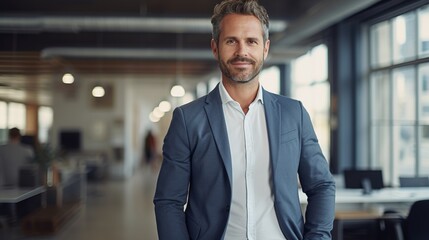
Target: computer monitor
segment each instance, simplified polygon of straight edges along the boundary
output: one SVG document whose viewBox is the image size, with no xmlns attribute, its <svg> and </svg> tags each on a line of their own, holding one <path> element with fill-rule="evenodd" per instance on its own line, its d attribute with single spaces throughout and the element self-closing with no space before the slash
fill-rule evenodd
<svg viewBox="0 0 429 240">
<path fill-rule="evenodd" d="M 408 177 L 400 176 L 399 179 L 400 187 L 429 187 L 429 178 L 428 176 L 422 177 Z"/>
<path fill-rule="evenodd" d="M 60 132 L 60 144 L 61 150 L 68 151 L 79 151 L 81 148 L 81 132 L 78 130 L 64 130 Z"/>
<path fill-rule="evenodd" d="M 360 189 L 367 187 L 366 184 L 370 183 L 370 188 L 373 189 L 382 189 L 384 186 L 383 179 L 382 170 L 345 170 L 344 172 L 345 188 L 349 188 Z"/>
<path fill-rule="evenodd" d="M 21 143 L 23 144 L 31 147 L 34 148 L 36 144 L 36 141 L 35 136 L 31 135 L 25 135 L 21 136 Z"/>
</svg>

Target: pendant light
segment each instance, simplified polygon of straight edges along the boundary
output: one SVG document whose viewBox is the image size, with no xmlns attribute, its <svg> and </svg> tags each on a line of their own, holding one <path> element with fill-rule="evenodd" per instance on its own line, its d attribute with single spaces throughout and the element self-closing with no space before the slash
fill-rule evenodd
<svg viewBox="0 0 429 240">
<path fill-rule="evenodd" d="M 179 83 L 181 78 L 182 72 L 182 61 L 181 57 L 182 43 L 183 42 L 182 35 L 181 33 L 178 33 L 177 36 L 176 59 L 176 73 L 175 80 L 172 87 L 170 91 L 171 96 L 176 97 L 182 97 L 186 94 L 184 87 Z"/>
</svg>

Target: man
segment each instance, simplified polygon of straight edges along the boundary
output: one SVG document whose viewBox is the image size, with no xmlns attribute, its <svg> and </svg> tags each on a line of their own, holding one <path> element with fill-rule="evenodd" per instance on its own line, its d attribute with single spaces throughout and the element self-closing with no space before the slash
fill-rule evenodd
<svg viewBox="0 0 429 240">
<path fill-rule="evenodd" d="M 326 161 L 322 153 L 308 115 L 300 102 L 264 91 L 259 82 L 259 76 L 263 63 L 267 56 L 270 44 L 268 37 L 268 16 L 265 9 L 254 0 L 226 0 L 215 7 L 212 19 L 213 28 L 212 51 L 219 64 L 222 74 L 221 83 L 208 95 L 181 107 L 175 109 L 170 127 L 164 140 L 163 153 L 163 161 L 158 180 L 154 201 L 159 239 L 209 239 L 241 240 L 246 239 L 269 240 L 280 239 L 294 240 L 301 239 L 330 239 L 334 215 L 335 186 Z M 297 174 L 303 191 L 308 195 L 305 223 L 301 213 Z"/>
<path fill-rule="evenodd" d="M 21 134 L 19 128 L 11 128 L 9 131 L 9 141 L 7 144 L 0 146 L 0 183 L 6 186 L 10 186 L 17 187 L 19 182 L 19 169 L 24 165 L 30 163 L 34 156 L 34 152 L 31 148 L 21 144 Z"/>
</svg>

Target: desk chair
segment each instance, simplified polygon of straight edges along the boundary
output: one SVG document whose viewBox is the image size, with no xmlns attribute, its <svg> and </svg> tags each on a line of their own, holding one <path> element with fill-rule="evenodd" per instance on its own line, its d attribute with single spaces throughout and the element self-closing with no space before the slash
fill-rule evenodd
<svg viewBox="0 0 429 240">
<path fill-rule="evenodd" d="M 429 177 L 399 177 L 400 188 L 401 187 L 429 187 Z"/>
<path fill-rule="evenodd" d="M 8 227 L 7 217 L 5 216 L 0 215 L 0 230 L 3 229 L 9 228 Z"/>
<path fill-rule="evenodd" d="M 391 239 L 393 234 L 395 240 L 428 240 L 429 236 L 429 222 L 426 220 L 429 215 L 429 200 L 421 200 L 413 203 L 410 209 L 408 216 L 404 218 L 396 213 L 386 214 L 379 220 L 383 221 L 386 225 L 386 229 L 390 232 L 386 235 L 391 236 L 387 239 Z"/>
<path fill-rule="evenodd" d="M 4 216 L 0 215 L 0 239 L 7 239 L 6 236 L 9 226 L 7 220 L 8 219 Z"/>
</svg>

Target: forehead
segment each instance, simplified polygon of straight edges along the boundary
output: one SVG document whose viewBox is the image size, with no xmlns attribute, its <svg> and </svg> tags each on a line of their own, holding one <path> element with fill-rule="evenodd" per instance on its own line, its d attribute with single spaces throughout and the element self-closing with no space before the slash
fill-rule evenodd
<svg viewBox="0 0 429 240">
<path fill-rule="evenodd" d="M 223 19 L 220 25 L 221 32 L 220 33 L 220 37 L 237 37 L 245 35 L 247 37 L 262 38 L 263 32 L 262 25 L 258 18 L 252 15 L 228 14 Z"/>
</svg>

